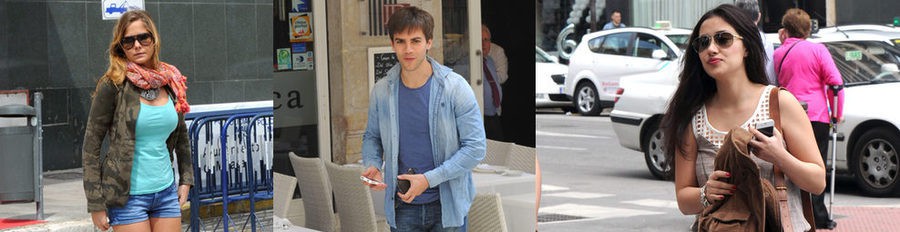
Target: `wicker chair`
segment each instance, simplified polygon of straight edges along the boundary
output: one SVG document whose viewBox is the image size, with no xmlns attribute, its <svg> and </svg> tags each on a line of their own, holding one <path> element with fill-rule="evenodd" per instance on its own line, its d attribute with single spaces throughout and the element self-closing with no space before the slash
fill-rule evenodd
<svg viewBox="0 0 900 232">
<path fill-rule="evenodd" d="M 296 175 L 304 205 L 305 215 L 305 223 L 304 227 L 316 230 L 328 232 L 336 231 L 336 222 L 337 218 L 334 213 L 334 208 L 332 194 L 332 187 L 328 179 L 324 164 L 322 160 L 318 158 L 308 158 L 300 157 L 290 151 L 289 155 L 294 171 Z"/>
<path fill-rule="evenodd" d="M 535 163 L 536 153 L 534 148 L 515 144 L 512 144 L 509 149 L 509 153 L 506 162 L 506 166 L 511 169 L 520 170 L 528 173 L 535 174 Z"/>
<path fill-rule="evenodd" d="M 502 206 L 500 195 L 499 193 L 491 193 L 487 194 L 477 194 L 470 208 L 468 216 L 468 231 L 480 231 L 503 232 L 508 232 L 507 224 Z"/>
<path fill-rule="evenodd" d="M 298 182 L 296 178 L 291 176 L 285 175 L 277 172 L 273 173 L 274 179 L 274 206 L 273 212 L 275 216 L 282 218 L 287 218 L 287 214 L 289 211 L 290 202 L 294 193 L 295 187 Z"/>
<path fill-rule="evenodd" d="M 364 169 L 361 167 L 340 166 L 330 162 L 325 164 L 332 185 L 334 189 L 335 202 L 342 231 L 350 232 L 361 231 L 387 231 L 386 223 L 380 224 L 374 210 L 374 205 L 369 188 L 361 183 L 359 178 Z"/>
<path fill-rule="evenodd" d="M 486 143 L 486 154 L 484 158 L 481 163 L 485 163 L 485 164 L 502 166 L 506 164 L 507 157 L 512 143 L 510 143 L 493 140 L 488 139 Z"/>
</svg>

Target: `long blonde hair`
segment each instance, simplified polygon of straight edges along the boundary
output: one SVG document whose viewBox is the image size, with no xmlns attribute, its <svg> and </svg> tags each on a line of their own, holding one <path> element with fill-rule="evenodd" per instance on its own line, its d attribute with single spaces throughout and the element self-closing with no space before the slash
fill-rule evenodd
<svg viewBox="0 0 900 232">
<path fill-rule="evenodd" d="M 144 23 L 154 40 L 154 51 L 151 55 L 151 59 L 147 65 L 152 69 L 159 67 L 159 62 L 160 41 L 157 29 L 149 14 L 143 10 L 132 10 L 123 14 L 117 22 L 113 30 L 113 37 L 109 45 L 108 53 L 109 63 L 108 69 L 98 82 L 98 87 L 106 80 L 112 81 L 116 85 L 122 84 L 125 78 L 125 74 L 127 70 L 126 65 L 128 61 L 120 42 L 125 35 L 127 27 L 133 22 L 140 20 Z"/>
</svg>

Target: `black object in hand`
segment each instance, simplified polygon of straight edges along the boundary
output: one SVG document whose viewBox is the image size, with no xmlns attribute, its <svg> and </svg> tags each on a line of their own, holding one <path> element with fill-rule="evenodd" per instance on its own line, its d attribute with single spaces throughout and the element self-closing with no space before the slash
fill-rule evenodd
<svg viewBox="0 0 900 232">
<path fill-rule="evenodd" d="M 758 132 L 759 131 L 768 137 L 772 137 L 773 135 L 773 127 L 769 126 L 771 127 L 768 127 L 758 128 Z"/>
<path fill-rule="evenodd" d="M 766 120 L 756 124 L 756 129 L 768 137 L 772 137 L 773 135 L 774 121 L 772 120 Z"/>
<path fill-rule="evenodd" d="M 411 186 L 411 184 L 409 180 L 406 180 L 398 179 L 397 184 L 398 191 L 402 194 L 404 194 L 408 191 Z M 404 174 L 415 174 L 414 170 L 411 168 Z"/>
</svg>

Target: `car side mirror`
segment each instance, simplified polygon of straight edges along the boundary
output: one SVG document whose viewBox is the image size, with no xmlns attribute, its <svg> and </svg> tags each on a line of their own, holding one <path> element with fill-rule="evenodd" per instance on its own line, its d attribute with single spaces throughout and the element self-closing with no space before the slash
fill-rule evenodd
<svg viewBox="0 0 900 232">
<path fill-rule="evenodd" d="M 664 60 L 669 60 L 667 55 L 666 52 L 660 49 L 656 49 L 655 51 L 654 49 L 651 55 L 651 58 L 655 59 Z"/>
</svg>

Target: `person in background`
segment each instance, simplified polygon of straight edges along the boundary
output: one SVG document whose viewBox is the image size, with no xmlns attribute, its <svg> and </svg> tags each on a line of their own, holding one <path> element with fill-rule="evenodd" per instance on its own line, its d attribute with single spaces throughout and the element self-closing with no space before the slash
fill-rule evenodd
<svg viewBox="0 0 900 232">
<path fill-rule="evenodd" d="M 399 62 L 388 71 L 384 79 L 376 83 L 370 95 L 366 130 L 363 136 L 362 157 L 366 168 L 361 175 L 382 182 L 376 184 L 362 183 L 377 191 L 386 190 L 384 209 L 387 221 L 393 231 L 466 231 L 468 211 L 475 196 L 475 189 L 472 178 L 472 169 L 485 157 L 486 143 L 480 109 L 472 89 L 466 80 L 426 54 L 432 45 L 434 22 L 430 13 L 416 7 L 405 7 L 392 14 L 387 25 L 393 50 L 397 55 Z M 409 183 L 408 190 L 398 187 L 402 183 Z"/>
<path fill-rule="evenodd" d="M 728 131 L 742 128 L 748 130 L 755 137 L 749 143 L 755 161 L 760 168 L 760 176 L 774 183 L 773 169 L 777 167 L 784 172 L 788 191 L 791 223 L 797 231 L 805 231 L 811 228 L 804 217 L 800 200 L 801 189 L 814 194 L 822 193 L 825 186 L 825 170 L 823 162 L 815 149 L 815 140 L 803 109 L 793 95 L 786 91 L 777 91 L 781 129 L 773 129 L 773 136 L 769 137 L 755 129 L 756 122 L 772 119 L 768 111 L 773 87 L 769 85 L 764 68 L 765 54 L 757 28 L 742 10 L 731 4 L 723 4 L 705 13 L 693 28 L 679 76 L 680 82 L 669 104 L 662 122 L 664 134 L 666 155 L 674 162 L 675 191 L 679 209 L 684 214 L 699 214 L 707 207 L 733 193 L 738 183 L 730 184 L 724 181 L 732 175 L 727 172 L 714 169 L 714 161 Z"/>
<path fill-rule="evenodd" d="M 621 28 L 628 27 L 623 23 L 621 23 L 621 12 L 618 10 L 613 10 L 610 17 L 610 22 L 609 22 L 603 26 L 602 30 L 606 30 L 616 28 Z"/>
<path fill-rule="evenodd" d="M 832 105 L 833 92 L 829 90 L 828 85 L 837 86 L 843 85 L 843 80 L 827 48 L 822 44 L 810 42 L 805 40 L 810 34 L 811 29 L 810 18 L 806 12 L 800 9 L 794 8 L 787 10 L 782 19 L 783 29 L 779 29 L 779 36 L 782 41 L 782 46 L 777 49 L 774 54 L 780 85 L 795 95 L 798 100 L 807 104 L 807 115 L 813 130 L 820 154 L 823 160 L 827 160 L 827 154 L 829 141 L 830 118 L 829 109 Z M 828 212 L 824 202 L 825 198 L 823 193 L 822 195 L 812 195 L 812 204 L 817 228 L 832 229 L 836 226 L 836 222 L 828 218 Z M 844 96 L 842 90 L 838 95 L 836 115 L 839 122 L 843 120 L 842 112 Z M 829 172 L 825 178 L 830 178 Z"/>
<path fill-rule="evenodd" d="M 767 77 L 769 81 L 769 84 L 779 86 L 779 84 L 777 80 L 777 76 L 774 70 L 774 59 L 773 61 L 774 48 L 773 41 L 769 41 L 765 35 L 765 34 L 760 27 L 759 32 L 760 36 L 762 39 L 766 55 L 766 61 L 765 68 Z M 761 14 L 757 0 L 736 0 L 735 5 L 743 10 L 753 19 L 753 23 L 758 26 Z"/>
<path fill-rule="evenodd" d="M 186 99 L 186 79 L 176 67 L 159 60 L 160 46 L 159 33 L 147 11 L 135 10 L 124 13 L 116 23 L 108 50 L 109 68 L 99 80 L 93 97 L 84 135 L 83 156 L 84 186 L 88 209 L 94 225 L 104 232 L 112 226 L 115 231 L 179 231 L 181 227 L 181 207 L 187 199 L 189 189 L 193 183 L 193 168 L 190 148 L 184 116 L 190 109 Z M 108 137 L 108 151 L 101 160 L 101 148 L 105 137 Z M 174 172 L 173 163 L 177 155 L 178 173 Z"/>
<path fill-rule="evenodd" d="M 487 139 L 500 141 L 504 141 L 504 137 L 501 120 L 503 90 L 498 77 L 495 62 L 490 56 L 484 56 L 483 63 L 483 75 L 484 79 L 483 90 L 484 127 Z M 488 54 L 492 53 L 491 40 L 491 32 L 487 26 L 482 25 L 482 45 L 483 53 Z"/>
<path fill-rule="evenodd" d="M 494 65 L 496 70 L 497 78 L 499 80 L 500 84 L 504 84 L 508 79 L 508 60 L 504 50 L 501 46 L 491 42 L 490 48 L 490 52 L 488 56 L 494 61 Z"/>
</svg>

